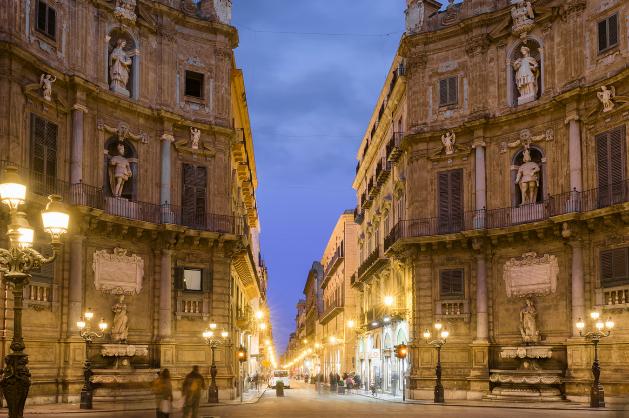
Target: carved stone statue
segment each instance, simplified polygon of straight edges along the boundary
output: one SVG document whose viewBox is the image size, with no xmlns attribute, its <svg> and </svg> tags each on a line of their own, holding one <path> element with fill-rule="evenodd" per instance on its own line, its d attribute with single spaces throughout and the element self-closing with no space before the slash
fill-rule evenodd
<svg viewBox="0 0 629 418">
<path fill-rule="evenodd" d="M 423 1 L 414 1 L 408 5 L 406 12 L 405 10 L 406 18 L 406 32 L 411 33 L 416 33 L 420 31 L 423 25 L 424 17 L 424 6 Z"/>
<path fill-rule="evenodd" d="M 112 157 L 109 162 L 108 170 L 111 190 L 114 197 L 121 197 L 125 183 L 132 177 L 132 173 L 129 161 L 125 156 L 125 148 L 123 142 L 118 142 L 117 147 L 118 155 Z"/>
<path fill-rule="evenodd" d="M 535 15 L 530 1 L 518 0 L 511 9 L 511 15 L 513 20 L 512 31 L 516 36 L 518 35 L 525 39 L 528 32 L 533 29 Z"/>
<path fill-rule="evenodd" d="M 136 6 L 136 0 L 116 0 L 116 6 L 114 10 L 114 16 L 123 22 L 129 24 L 135 23 L 137 16 L 135 12 Z"/>
<path fill-rule="evenodd" d="M 536 59 L 530 56 L 530 49 L 526 46 L 523 45 L 520 49 L 522 56 L 513 62 L 513 67 L 516 72 L 515 80 L 520 95 L 518 98 L 518 104 L 521 105 L 536 100 L 538 88 L 539 64 Z"/>
<path fill-rule="evenodd" d="M 126 41 L 122 38 L 117 40 L 116 46 L 112 51 L 109 58 L 110 88 L 112 91 L 129 96 L 130 94 L 127 88 L 132 61 L 124 49 L 126 46 Z"/>
<path fill-rule="evenodd" d="M 532 299 L 528 298 L 526 300 L 526 305 L 521 309 L 520 314 L 520 330 L 522 337 L 524 343 L 536 343 L 540 341 L 539 331 L 537 327 L 537 312 L 536 308 Z"/>
<path fill-rule="evenodd" d="M 124 302 L 124 295 L 118 295 L 118 301 L 112 308 L 113 313 L 114 311 L 114 316 L 111 333 L 112 339 L 114 342 L 121 343 L 126 343 L 128 338 L 128 325 L 127 306 Z"/>
<path fill-rule="evenodd" d="M 521 191 L 522 199 L 521 205 L 536 203 L 539 184 L 539 178 L 540 168 L 538 164 L 532 161 L 530 153 L 530 149 L 528 145 L 525 145 L 523 160 L 523 164 L 518 169 L 515 183 L 519 185 Z"/>
<path fill-rule="evenodd" d="M 455 151 L 456 136 L 454 132 L 450 131 L 447 131 L 446 133 L 442 135 L 441 139 L 446 155 L 452 155 Z"/>
<path fill-rule="evenodd" d="M 190 145 L 192 149 L 198 149 L 200 140 L 201 132 L 199 129 L 192 127 L 190 129 Z"/>
<path fill-rule="evenodd" d="M 600 92 L 597 92 L 598 99 L 599 99 L 603 106 L 603 112 L 608 112 L 612 110 L 615 106 L 614 99 L 616 95 L 615 87 L 613 86 L 608 87 L 603 85 Z"/>
<path fill-rule="evenodd" d="M 52 75 L 48 74 L 41 74 L 40 79 L 40 85 L 42 92 L 43 98 L 47 101 L 52 101 L 52 84 L 56 81 L 56 77 Z"/>
</svg>

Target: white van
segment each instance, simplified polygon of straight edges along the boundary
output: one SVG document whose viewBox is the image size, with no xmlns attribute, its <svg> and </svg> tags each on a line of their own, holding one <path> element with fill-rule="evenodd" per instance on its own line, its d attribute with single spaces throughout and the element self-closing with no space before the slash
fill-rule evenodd
<svg viewBox="0 0 629 418">
<path fill-rule="evenodd" d="M 275 388 L 278 381 L 282 381 L 284 386 L 284 388 L 290 388 L 290 383 L 289 372 L 286 370 L 276 370 L 272 371 L 271 376 L 269 383 L 269 387 L 274 388 Z"/>
</svg>

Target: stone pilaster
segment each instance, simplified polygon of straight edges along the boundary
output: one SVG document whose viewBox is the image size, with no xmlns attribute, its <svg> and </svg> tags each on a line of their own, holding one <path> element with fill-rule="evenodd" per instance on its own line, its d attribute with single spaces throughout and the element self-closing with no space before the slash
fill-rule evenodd
<svg viewBox="0 0 629 418">
<path fill-rule="evenodd" d="M 585 293 L 583 267 L 583 243 L 579 240 L 574 240 L 569 243 L 572 248 L 571 269 L 571 283 L 572 294 L 571 300 L 572 322 L 572 335 L 575 337 L 579 336 L 579 332 L 575 325 L 579 318 L 585 319 Z"/>
<path fill-rule="evenodd" d="M 83 314 L 83 291 L 84 285 L 83 281 L 84 273 L 84 244 L 85 236 L 79 235 L 75 235 L 70 238 L 70 272 L 69 297 L 67 332 L 69 337 L 73 336 L 77 332 L 75 324 Z"/>
<path fill-rule="evenodd" d="M 163 248 L 161 256 L 160 298 L 159 321 L 159 337 L 161 341 L 170 339 L 172 335 L 172 254 L 172 250 Z"/>
<path fill-rule="evenodd" d="M 172 203 L 171 194 L 171 180 L 172 176 L 171 163 L 171 150 L 174 139 L 173 135 L 168 133 L 164 133 L 161 138 L 162 142 L 161 151 L 161 170 L 160 193 L 160 201 L 162 205 Z"/>
<path fill-rule="evenodd" d="M 82 182 L 83 155 L 84 143 L 84 115 L 89 111 L 84 105 L 77 103 L 72 107 L 72 130 L 71 153 L 71 159 L 70 178 L 71 184 L 77 184 Z"/>
<path fill-rule="evenodd" d="M 569 156 L 570 178 L 570 186 L 571 190 L 582 191 L 582 164 L 581 141 L 581 137 L 580 122 L 576 113 L 571 112 L 565 121 L 569 126 Z"/>
</svg>

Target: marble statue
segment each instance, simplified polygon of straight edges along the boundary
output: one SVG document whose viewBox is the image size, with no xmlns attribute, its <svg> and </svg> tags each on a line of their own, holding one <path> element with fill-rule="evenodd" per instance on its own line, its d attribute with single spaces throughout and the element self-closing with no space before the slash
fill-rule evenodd
<svg viewBox="0 0 629 418">
<path fill-rule="evenodd" d="M 123 142 L 118 142 L 117 147 L 118 155 L 112 157 L 109 161 L 109 166 L 108 168 L 110 185 L 112 193 L 114 197 L 121 197 L 125 183 L 132 177 L 132 172 L 130 166 L 129 160 L 124 156 L 125 152 L 125 148 Z"/>
<path fill-rule="evenodd" d="M 446 133 L 442 135 L 441 139 L 446 155 L 451 155 L 454 153 L 455 149 L 456 137 L 455 133 L 451 131 L 447 131 Z"/>
<path fill-rule="evenodd" d="M 200 140 L 201 132 L 199 129 L 192 127 L 190 129 L 190 145 L 192 149 L 199 149 L 199 144 Z"/>
<path fill-rule="evenodd" d="M 528 298 L 526 300 L 526 305 L 520 310 L 520 330 L 522 337 L 524 343 L 536 343 L 540 341 L 539 331 L 537 327 L 537 311 L 534 303 L 532 299 Z"/>
<path fill-rule="evenodd" d="M 56 77 L 52 75 L 48 74 L 41 74 L 40 79 L 40 85 L 42 92 L 43 98 L 47 101 L 52 101 L 52 84 L 56 81 Z"/>
<path fill-rule="evenodd" d="M 519 35 L 524 40 L 526 39 L 527 33 L 533 29 L 535 16 L 534 13 L 533 8 L 530 1 L 521 0 L 517 0 L 511 10 L 511 14 L 513 22 L 512 31 L 515 35 Z"/>
<path fill-rule="evenodd" d="M 414 1 L 408 5 L 406 12 L 405 10 L 406 18 L 406 33 L 416 33 L 420 31 L 423 25 L 424 17 L 424 6 L 423 1 Z"/>
<path fill-rule="evenodd" d="M 600 92 L 597 92 L 597 96 L 603 106 L 603 112 L 608 112 L 612 110 L 615 106 L 614 99 L 616 95 L 615 87 L 613 86 L 608 87 L 603 85 Z"/>
<path fill-rule="evenodd" d="M 128 325 L 127 306 L 124 302 L 124 295 L 118 295 L 118 302 L 111 308 L 114 313 L 114 317 L 111 332 L 112 340 L 117 343 L 126 343 L 128 338 Z"/>
<path fill-rule="evenodd" d="M 124 49 L 126 46 L 126 41 L 122 38 L 117 40 L 116 46 L 111 52 L 109 60 L 110 80 L 110 90 L 129 96 L 130 94 L 127 88 L 132 61 Z"/>
<path fill-rule="evenodd" d="M 520 95 L 518 98 L 518 104 L 520 105 L 533 101 L 537 98 L 539 69 L 539 64 L 537 60 L 530 56 L 530 50 L 527 46 L 523 45 L 520 49 L 522 56 L 513 62 L 513 67 L 516 72 L 515 80 Z"/>
<path fill-rule="evenodd" d="M 137 16 L 135 12 L 136 6 L 136 0 L 116 0 L 116 6 L 114 10 L 114 16 L 116 17 L 125 23 L 132 24 L 136 22 Z"/>
<path fill-rule="evenodd" d="M 523 164 L 518 169 L 515 183 L 519 185 L 521 191 L 522 197 L 521 205 L 536 203 L 539 184 L 539 179 L 540 167 L 536 162 L 532 161 L 530 153 L 530 147 L 525 144 L 523 160 Z"/>
</svg>

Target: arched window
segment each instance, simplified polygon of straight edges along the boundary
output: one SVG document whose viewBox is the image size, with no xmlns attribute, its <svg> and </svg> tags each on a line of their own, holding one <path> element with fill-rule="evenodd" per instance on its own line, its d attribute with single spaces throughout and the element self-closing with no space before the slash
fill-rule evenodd
<svg viewBox="0 0 629 418">
<path fill-rule="evenodd" d="M 117 136 L 113 136 L 105 143 L 104 172 L 105 176 L 103 186 L 107 196 L 117 197 L 134 201 L 137 199 L 137 181 L 138 171 L 137 162 L 138 162 L 136 149 L 128 140 L 120 141 Z M 123 184 L 120 191 L 119 196 L 116 195 L 116 177 L 124 167 L 120 164 L 125 162 L 118 161 L 120 157 L 126 159 L 129 165 L 131 174 Z"/>
<path fill-rule="evenodd" d="M 514 107 L 520 105 L 536 100 L 540 97 L 543 91 L 544 82 L 543 71 L 544 62 L 543 55 L 543 49 L 540 43 L 534 39 L 527 39 L 524 41 L 513 45 L 508 55 L 509 65 L 507 65 L 507 100 L 509 105 Z M 530 81 L 535 81 L 534 88 Z"/>
<path fill-rule="evenodd" d="M 393 347 L 391 335 L 388 333 L 385 335 L 383 347 L 385 349 L 389 349 Z"/>
<path fill-rule="evenodd" d="M 530 161 L 525 162 L 526 149 L 519 150 L 514 156 L 512 162 L 512 206 L 517 207 L 526 204 L 542 203 L 546 195 L 545 174 L 545 159 L 542 150 L 534 146 L 530 146 L 528 152 L 530 157 Z M 519 169 L 526 163 L 531 164 L 536 164 L 539 168 L 537 184 L 532 184 L 535 182 L 528 182 L 529 184 L 522 186 L 523 179 L 517 182 Z M 526 199 L 529 193 L 534 193 L 534 199 L 532 202 Z M 534 186 L 537 189 L 532 192 Z"/>
<path fill-rule="evenodd" d="M 401 327 L 398 331 L 396 341 L 397 345 L 404 343 L 406 343 L 408 340 L 406 336 L 406 334 L 402 328 Z"/>
</svg>

